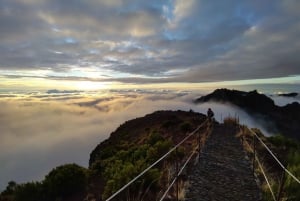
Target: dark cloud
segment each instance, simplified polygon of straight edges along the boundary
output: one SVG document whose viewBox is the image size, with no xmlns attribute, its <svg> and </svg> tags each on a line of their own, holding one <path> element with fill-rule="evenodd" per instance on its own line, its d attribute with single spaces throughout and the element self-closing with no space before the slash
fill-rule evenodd
<svg viewBox="0 0 300 201">
<path fill-rule="evenodd" d="M 45 93 L 50 94 L 62 94 L 60 93 L 66 94 L 70 94 L 71 93 L 72 94 L 81 92 L 83 91 L 73 90 L 63 90 L 51 89 L 49 90 Z"/>
<path fill-rule="evenodd" d="M 38 34 L 46 28 L 43 23 L 42 19 L 37 18 L 36 14 L 29 5 L 22 3 L 22 1 L 15 1 L 4 0 L 1 1 L 0 14 L 0 32 L 1 42 L 14 43 L 18 41 L 25 41 L 32 34 L 34 35 L 35 31 Z M 15 44 L 17 46 L 21 44 Z M 11 49 L 15 49 L 12 46 Z"/>
<path fill-rule="evenodd" d="M 182 0 L 167 1 L 97 0 L 84 1 L 80 0 L 65 1 L 55 0 L 51 1 L 43 0 L 2 0 L 0 10 L 0 70 L 46 70 L 51 71 L 45 77 L 52 79 L 91 79 L 77 74 L 83 72 L 92 65 L 101 78 L 92 78 L 96 81 L 102 81 L 104 76 L 109 80 L 119 80 L 125 82 L 174 82 L 192 82 L 281 77 L 300 74 L 300 61 L 298 54 L 300 47 L 298 42 L 300 14 L 297 12 L 300 6 L 297 0 L 283 1 L 278 0 L 254 1 L 230 0 L 226 1 L 192 0 L 187 2 Z M 57 76 L 56 73 L 65 73 Z M 23 76 L 18 73 L 17 77 Z"/>
</svg>

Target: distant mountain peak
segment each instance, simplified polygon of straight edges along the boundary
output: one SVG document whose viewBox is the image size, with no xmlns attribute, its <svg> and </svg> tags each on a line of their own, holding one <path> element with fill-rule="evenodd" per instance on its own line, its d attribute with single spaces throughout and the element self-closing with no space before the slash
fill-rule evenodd
<svg viewBox="0 0 300 201">
<path fill-rule="evenodd" d="M 290 93 L 286 93 L 278 94 L 278 96 L 289 97 L 294 97 L 298 96 L 298 93 L 294 92 Z"/>
<path fill-rule="evenodd" d="M 212 93 L 205 96 L 203 96 L 199 98 L 194 102 L 198 103 L 202 103 L 211 101 L 218 102 L 227 102 L 233 104 L 242 108 L 246 110 L 250 110 L 253 112 L 266 112 L 275 107 L 275 105 L 274 101 L 270 98 L 263 94 L 258 93 L 257 90 L 255 90 L 248 92 L 241 91 L 235 90 L 231 90 L 223 88 L 224 89 L 217 89 L 213 92 Z"/>
<path fill-rule="evenodd" d="M 195 100 L 195 103 L 215 102 L 224 103 L 229 103 L 239 107 L 251 115 L 255 117 L 259 116 L 264 118 L 268 120 L 276 125 L 277 129 L 280 133 L 293 138 L 300 139 L 300 104 L 296 102 L 281 107 L 276 105 L 272 99 L 265 95 L 259 93 L 255 90 L 247 92 L 242 91 L 225 89 L 217 89 L 211 93 L 205 96 L 203 96 Z"/>
</svg>

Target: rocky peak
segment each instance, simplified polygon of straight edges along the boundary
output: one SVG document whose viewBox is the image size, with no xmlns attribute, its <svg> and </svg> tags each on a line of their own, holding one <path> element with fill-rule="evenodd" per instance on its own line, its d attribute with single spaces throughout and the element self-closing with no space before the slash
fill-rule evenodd
<svg viewBox="0 0 300 201">
<path fill-rule="evenodd" d="M 195 103 L 214 102 L 225 103 L 229 103 L 239 107 L 251 115 L 257 115 L 275 125 L 277 130 L 282 134 L 293 138 L 300 139 L 300 104 L 297 102 L 292 103 L 282 107 L 275 105 L 274 101 L 266 95 L 258 93 L 256 90 L 248 92 L 240 91 L 236 90 L 222 89 L 218 89 L 210 94 L 201 97 L 195 100 Z"/>
<path fill-rule="evenodd" d="M 274 109 L 275 105 L 273 100 L 265 95 L 258 93 L 255 89 L 254 91 L 246 92 L 236 90 L 222 89 L 217 89 L 212 93 L 206 96 L 203 96 L 195 101 L 196 103 L 200 103 L 212 101 L 217 102 L 227 102 L 238 106 L 246 110 L 254 112 L 267 112 Z"/>
</svg>

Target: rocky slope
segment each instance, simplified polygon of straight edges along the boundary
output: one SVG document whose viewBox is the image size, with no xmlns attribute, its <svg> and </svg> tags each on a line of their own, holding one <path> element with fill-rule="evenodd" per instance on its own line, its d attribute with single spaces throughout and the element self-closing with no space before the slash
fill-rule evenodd
<svg viewBox="0 0 300 201">
<path fill-rule="evenodd" d="M 173 146 L 183 139 L 188 133 L 198 127 L 206 119 L 205 115 L 191 111 L 187 112 L 183 111 L 159 111 L 148 115 L 128 121 L 123 124 L 112 133 L 108 139 L 102 142 L 94 149 L 90 155 L 89 168 L 91 170 L 90 193 L 96 200 L 107 199 L 114 192 L 124 185 L 169 150 Z M 162 175 L 163 167 L 158 167 L 155 168 L 141 180 L 142 182 L 138 187 L 133 184 L 129 190 L 133 191 L 132 195 L 138 196 L 137 193 L 148 186 L 150 181 L 151 187 L 146 200 L 155 200 L 155 196 L 160 188 Z M 136 201 L 142 198 L 135 197 Z M 152 184 L 153 180 L 158 182 Z M 115 200 L 122 200 L 120 197 Z M 151 191 L 156 192 L 151 195 Z"/>
<path fill-rule="evenodd" d="M 221 89 L 217 89 L 212 93 L 205 96 L 199 98 L 194 101 L 197 103 L 201 103 L 213 101 L 213 102 L 228 103 L 232 104 L 239 107 L 251 115 L 255 118 L 263 119 L 264 121 L 268 122 L 273 126 L 268 129 L 273 132 L 277 130 L 280 134 L 300 140 L 300 105 L 297 101 L 282 107 L 275 105 L 274 101 L 270 98 L 263 94 L 259 94 L 256 90 L 248 92 L 241 91 L 235 90 Z"/>
<path fill-rule="evenodd" d="M 202 114 L 193 112 L 193 111 L 188 112 L 184 111 L 158 111 L 151 114 L 138 118 L 128 121 L 118 127 L 115 131 L 111 133 L 110 137 L 106 140 L 97 145 L 95 149 L 91 152 L 90 157 L 89 164 L 90 166 L 97 160 L 102 158 L 103 151 L 106 147 L 115 146 L 122 143 L 126 141 L 130 143 L 143 144 L 145 139 L 149 136 L 152 131 L 157 131 L 165 138 L 171 139 L 175 143 L 182 139 L 186 133 L 195 129 L 201 122 L 205 120 L 206 116 Z"/>
</svg>

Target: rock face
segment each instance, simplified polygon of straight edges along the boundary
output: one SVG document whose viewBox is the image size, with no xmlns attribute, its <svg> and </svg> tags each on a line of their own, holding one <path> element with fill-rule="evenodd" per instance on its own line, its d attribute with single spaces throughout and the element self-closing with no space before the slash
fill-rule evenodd
<svg viewBox="0 0 300 201">
<path fill-rule="evenodd" d="M 259 94 L 256 90 L 248 92 L 246 92 L 235 90 L 221 89 L 217 89 L 212 93 L 195 100 L 196 103 L 202 103 L 211 101 L 225 103 L 229 103 L 237 106 L 244 110 L 251 115 L 255 117 L 266 120 L 272 123 L 276 128 L 280 134 L 300 140 L 300 104 L 297 102 L 292 103 L 282 107 L 275 105 L 274 101 L 270 98 L 263 94 Z M 274 129 L 270 131 L 274 131 Z"/>
</svg>

